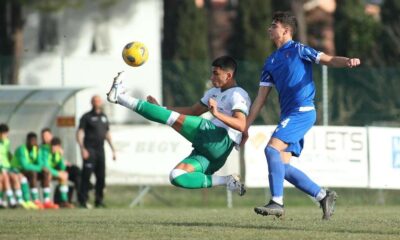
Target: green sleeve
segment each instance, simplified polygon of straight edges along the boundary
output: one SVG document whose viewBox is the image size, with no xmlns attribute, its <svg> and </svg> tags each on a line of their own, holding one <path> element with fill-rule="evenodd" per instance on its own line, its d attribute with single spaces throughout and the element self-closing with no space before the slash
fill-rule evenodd
<svg viewBox="0 0 400 240">
<path fill-rule="evenodd" d="M 66 167 L 65 162 L 63 156 L 58 164 L 57 168 L 62 171 L 66 171 Z"/>
<path fill-rule="evenodd" d="M 22 169 L 26 171 L 29 171 L 40 172 L 42 168 L 40 165 L 38 165 L 30 163 L 28 159 L 27 159 L 23 148 L 19 148 L 16 153 L 16 157 L 20 164 Z"/>
</svg>

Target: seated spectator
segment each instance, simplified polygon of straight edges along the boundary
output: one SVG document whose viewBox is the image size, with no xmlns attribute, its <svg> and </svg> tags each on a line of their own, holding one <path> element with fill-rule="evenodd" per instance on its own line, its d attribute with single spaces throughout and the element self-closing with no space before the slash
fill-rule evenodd
<svg viewBox="0 0 400 240">
<path fill-rule="evenodd" d="M 60 207 L 67 208 L 71 208 L 75 207 L 68 201 L 68 174 L 66 171 L 66 167 L 63 156 L 63 150 L 61 144 L 61 140 L 55 136 L 51 141 L 51 151 L 47 159 L 44 159 L 44 166 L 50 171 L 52 178 L 58 180 L 60 187 L 59 186 L 60 192 Z"/>
</svg>

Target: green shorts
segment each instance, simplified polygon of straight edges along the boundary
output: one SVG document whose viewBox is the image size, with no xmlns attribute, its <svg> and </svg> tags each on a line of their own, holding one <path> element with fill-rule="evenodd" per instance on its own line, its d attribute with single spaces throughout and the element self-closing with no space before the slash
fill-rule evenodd
<svg viewBox="0 0 400 240">
<path fill-rule="evenodd" d="M 234 146 L 234 142 L 230 138 L 225 128 L 215 126 L 210 120 L 203 119 L 200 125 L 197 133 L 192 144 L 194 149 L 190 155 L 181 162 L 190 164 L 191 161 L 196 160 L 201 166 L 201 172 L 208 174 L 212 174 L 220 169 L 224 165 Z"/>
</svg>

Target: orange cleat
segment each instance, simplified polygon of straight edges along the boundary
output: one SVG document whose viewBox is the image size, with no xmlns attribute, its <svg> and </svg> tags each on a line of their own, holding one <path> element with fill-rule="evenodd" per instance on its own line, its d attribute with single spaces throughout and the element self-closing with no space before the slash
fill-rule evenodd
<svg viewBox="0 0 400 240">
<path fill-rule="evenodd" d="M 39 208 L 37 209 L 44 209 L 44 207 L 43 203 L 38 200 L 36 200 L 32 202 Z"/>
<path fill-rule="evenodd" d="M 43 205 L 45 209 L 59 209 L 59 205 L 58 205 L 51 201 L 45 201 Z"/>
</svg>

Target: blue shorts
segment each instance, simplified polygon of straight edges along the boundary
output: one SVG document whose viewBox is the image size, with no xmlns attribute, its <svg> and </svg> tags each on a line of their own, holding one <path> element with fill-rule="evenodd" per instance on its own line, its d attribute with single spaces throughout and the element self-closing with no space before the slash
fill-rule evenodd
<svg viewBox="0 0 400 240">
<path fill-rule="evenodd" d="M 291 152 L 293 156 L 299 157 L 304 145 L 304 136 L 308 131 L 314 124 L 316 120 L 316 113 L 315 109 L 310 111 L 302 112 L 294 112 L 287 115 L 281 117 L 280 121 L 277 127 L 272 135 L 272 137 L 279 139 L 289 145 L 285 150 L 285 152 Z"/>
</svg>

